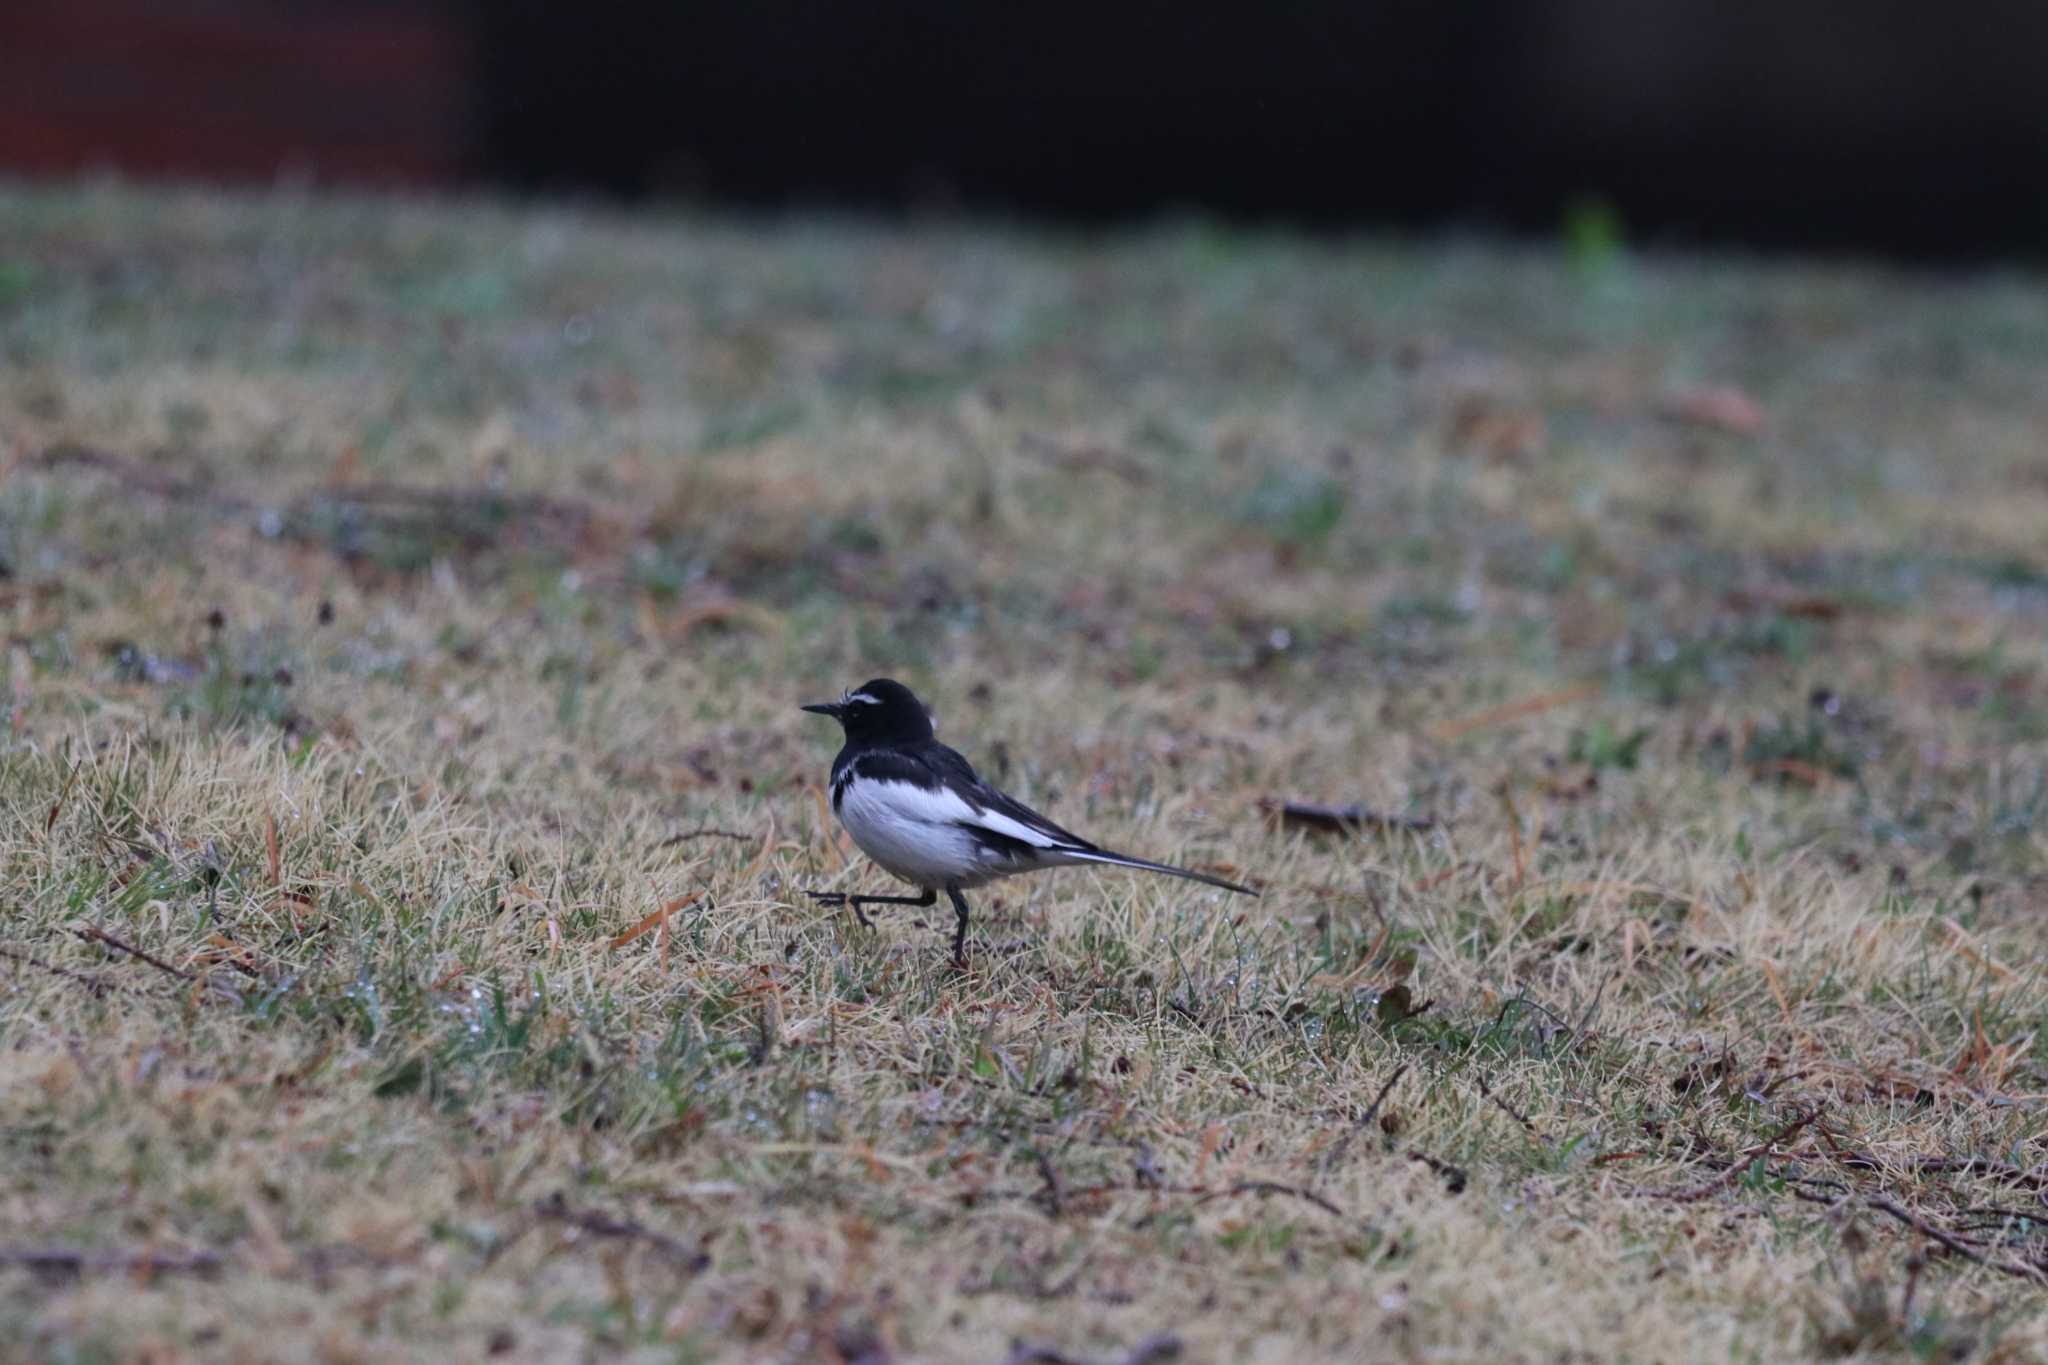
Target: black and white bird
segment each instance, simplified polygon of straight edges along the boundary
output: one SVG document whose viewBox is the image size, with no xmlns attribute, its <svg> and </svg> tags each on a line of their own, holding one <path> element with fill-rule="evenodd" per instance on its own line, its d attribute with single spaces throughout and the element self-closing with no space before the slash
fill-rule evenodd
<svg viewBox="0 0 2048 1365">
<path fill-rule="evenodd" d="M 1001 877 L 1067 865 L 1105 864 L 1180 877 L 1255 897 L 1256 890 L 1211 875 L 1111 852 L 1066 830 L 981 780 L 963 755 L 936 740 L 930 714 L 910 689 L 892 679 L 875 679 L 848 693 L 838 702 L 806 704 L 801 709 L 839 720 L 846 740 L 831 769 L 831 804 L 842 825 L 871 860 L 899 879 L 923 890 L 920 896 L 868 896 L 837 892 L 810 892 L 821 904 L 848 906 L 866 924 L 865 904 L 933 905 L 940 890 L 948 895 L 958 918 L 953 944 L 955 962 L 962 962 L 970 910 L 961 892 Z"/>
</svg>

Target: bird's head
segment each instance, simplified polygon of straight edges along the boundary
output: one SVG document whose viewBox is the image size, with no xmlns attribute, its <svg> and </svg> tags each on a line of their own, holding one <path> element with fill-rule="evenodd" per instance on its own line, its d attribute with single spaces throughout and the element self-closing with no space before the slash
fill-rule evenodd
<svg viewBox="0 0 2048 1365">
<path fill-rule="evenodd" d="M 849 741 L 868 743 L 902 743 L 933 738 L 934 726 L 928 710 L 909 688 L 891 679 L 875 679 L 847 692 L 840 701 L 808 704 L 800 709 L 838 719 Z"/>
</svg>

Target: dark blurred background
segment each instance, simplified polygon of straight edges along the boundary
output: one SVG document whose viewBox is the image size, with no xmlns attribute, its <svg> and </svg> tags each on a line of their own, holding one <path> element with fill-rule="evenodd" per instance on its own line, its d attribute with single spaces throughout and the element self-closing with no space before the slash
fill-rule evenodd
<svg viewBox="0 0 2048 1365">
<path fill-rule="evenodd" d="M 551 4 L 520 0 L 9 0 L 0 7 L 0 173 L 42 175 L 95 169 L 230 182 L 290 177 L 352 185 L 477 186 L 781 208 L 830 204 L 886 212 L 981 211 L 1096 224 L 1191 210 L 1239 221 L 1315 227 L 1551 233 L 1574 204 L 1610 205 L 1632 240 L 1821 249 L 1934 261 L 2048 254 L 2048 4 L 1814 0 L 1446 0 L 1442 3 L 1273 0 L 1260 4 L 976 4 L 952 1 Z"/>
</svg>

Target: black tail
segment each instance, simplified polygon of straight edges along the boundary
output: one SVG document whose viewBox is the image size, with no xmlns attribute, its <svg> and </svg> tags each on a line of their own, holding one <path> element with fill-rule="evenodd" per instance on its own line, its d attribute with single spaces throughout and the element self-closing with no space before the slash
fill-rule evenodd
<svg viewBox="0 0 2048 1365">
<path fill-rule="evenodd" d="M 1241 894 L 1257 897 L 1260 893 L 1253 889 L 1206 873 L 1145 860 L 1103 850 L 1084 850 L 1069 848 L 1061 848 L 1047 852 L 1057 852 L 1078 862 L 1090 862 L 1158 873 L 1203 883 Z"/>
</svg>

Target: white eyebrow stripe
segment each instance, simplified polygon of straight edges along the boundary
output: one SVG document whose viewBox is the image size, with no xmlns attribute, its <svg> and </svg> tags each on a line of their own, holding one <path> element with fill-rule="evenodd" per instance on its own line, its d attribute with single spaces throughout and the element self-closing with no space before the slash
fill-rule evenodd
<svg viewBox="0 0 2048 1365">
<path fill-rule="evenodd" d="M 864 692 L 848 693 L 843 700 L 843 704 L 850 704 L 856 702 L 877 705 L 881 704 L 878 699 Z"/>
</svg>

